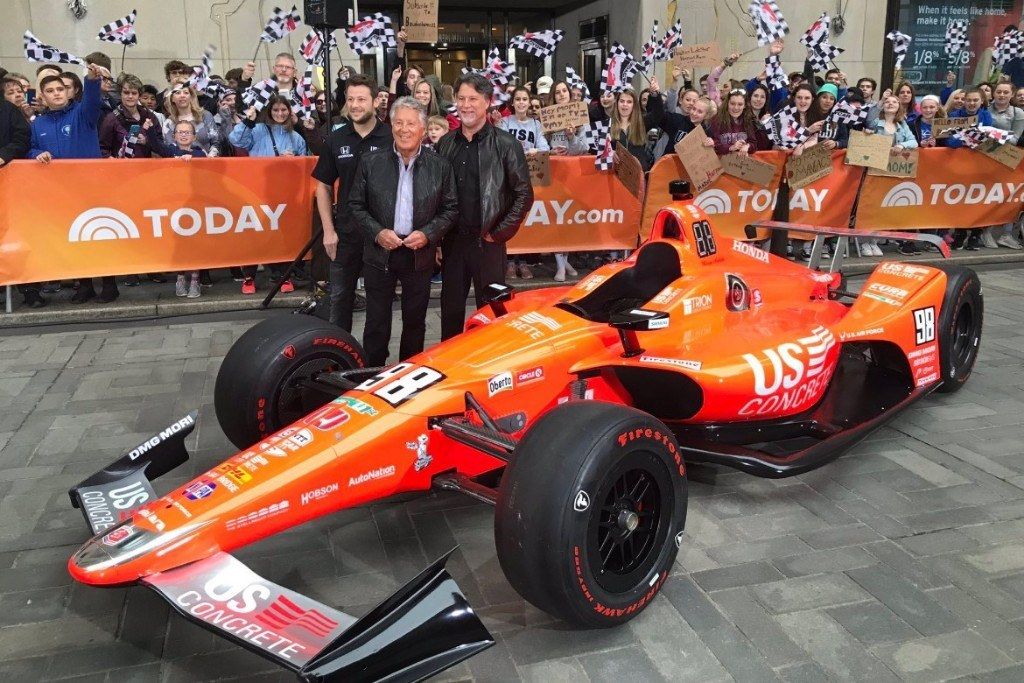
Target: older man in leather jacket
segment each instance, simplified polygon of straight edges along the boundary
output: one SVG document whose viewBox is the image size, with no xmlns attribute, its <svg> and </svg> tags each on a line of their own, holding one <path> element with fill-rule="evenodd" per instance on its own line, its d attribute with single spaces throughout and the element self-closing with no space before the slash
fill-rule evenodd
<svg viewBox="0 0 1024 683">
<path fill-rule="evenodd" d="M 442 339 L 450 338 L 463 330 L 469 285 L 473 284 L 477 307 L 483 306 L 483 291 L 492 283 L 504 283 L 506 260 L 505 243 L 515 235 L 533 203 L 533 191 L 526 159 L 521 144 L 509 133 L 495 128 L 486 120 L 493 90 L 492 83 L 480 74 L 470 73 L 460 78 L 456 90 L 456 104 L 462 125 L 442 138 L 437 145 L 437 152 L 449 161 L 454 169 L 458 194 L 458 215 L 456 226 L 442 242 L 442 291 L 441 295 Z"/>
<path fill-rule="evenodd" d="M 366 236 L 363 254 L 367 307 L 363 343 L 370 366 L 382 366 L 386 363 L 391 333 L 393 300 L 397 281 L 402 283 L 402 326 L 399 361 L 423 351 L 430 284 L 437 246 L 454 224 L 458 204 L 452 167 L 446 160 L 422 145 L 426 127 L 426 109 L 410 96 L 397 99 L 391 110 L 393 146 L 363 155 L 355 172 L 349 197 L 349 209 L 357 226 Z"/>
</svg>

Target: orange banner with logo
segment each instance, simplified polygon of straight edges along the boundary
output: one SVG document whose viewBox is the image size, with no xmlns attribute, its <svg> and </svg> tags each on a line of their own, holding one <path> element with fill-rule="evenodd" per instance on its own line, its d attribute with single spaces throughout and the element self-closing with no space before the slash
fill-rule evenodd
<svg viewBox="0 0 1024 683">
<path fill-rule="evenodd" d="M 310 174 L 316 159 L 307 157 L 290 159 L 272 158 L 113 161 L 107 160 L 55 161 L 46 165 L 32 161 L 14 162 L 0 172 L 0 202 L 5 216 L 0 226 L 0 285 L 94 276 L 173 271 L 291 261 L 310 238 L 313 183 Z"/>
<path fill-rule="evenodd" d="M 783 151 L 756 152 L 754 157 L 760 161 L 772 164 L 775 168 L 775 175 L 769 187 L 765 187 L 723 174 L 709 187 L 695 197 L 695 202 L 712 218 L 716 232 L 721 235 L 745 240 L 744 230 L 745 226 L 756 221 L 771 220 L 786 157 Z M 648 189 L 640 228 L 641 238 L 646 239 L 650 234 L 655 216 L 660 209 L 670 203 L 669 183 L 674 180 L 688 178 L 679 157 L 674 154 L 667 154 L 656 163 L 650 172 L 647 185 Z"/>
<path fill-rule="evenodd" d="M 868 176 L 864 183 L 857 209 L 856 227 L 863 229 L 917 229 L 983 227 L 1014 222 L 1024 208 L 1024 171 L 1020 166 L 1013 170 L 981 153 L 970 149 L 931 148 L 921 150 L 917 177 L 913 179 Z"/>
<path fill-rule="evenodd" d="M 830 174 L 802 188 L 790 190 L 790 222 L 829 227 L 849 228 L 851 216 L 857 201 L 858 190 L 865 171 L 863 167 L 845 165 L 845 150 L 832 151 L 832 170 Z"/>
<path fill-rule="evenodd" d="M 637 245 L 637 235 L 641 214 L 641 201 L 628 190 L 613 172 L 597 170 L 594 163 L 595 156 L 569 157 L 554 157 L 550 159 L 551 181 L 549 186 L 534 186 L 534 202 L 516 235 L 507 245 L 508 253 L 520 253 L 617 249 L 634 249 Z"/>
</svg>

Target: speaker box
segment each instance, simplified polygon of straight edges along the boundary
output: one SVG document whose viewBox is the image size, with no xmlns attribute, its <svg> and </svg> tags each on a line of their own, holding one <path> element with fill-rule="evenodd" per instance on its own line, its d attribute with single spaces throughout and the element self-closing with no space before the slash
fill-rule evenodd
<svg viewBox="0 0 1024 683">
<path fill-rule="evenodd" d="M 316 27 L 325 25 L 334 28 L 348 28 L 350 24 L 350 14 L 354 8 L 353 0 L 305 0 L 304 11 L 304 20 L 307 25 Z"/>
</svg>

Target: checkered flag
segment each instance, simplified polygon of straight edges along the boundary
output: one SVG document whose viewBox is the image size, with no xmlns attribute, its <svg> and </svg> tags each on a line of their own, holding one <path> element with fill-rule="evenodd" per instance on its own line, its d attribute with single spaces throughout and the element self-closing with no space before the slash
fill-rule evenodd
<svg viewBox="0 0 1024 683">
<path fill-rule="evenodd" d="M 212 70 L 212 59 L 217 49 L 213 45 L 209 45 L 204 51 L 200 66 L 194 67 L 193 73 L 189 79 L 188 84 L 198 91 L 206 92 L 210 85 L 210 77 Z"/>
<path fill-rule="evenodd" d="M 301 45 L 300 52 L 307 63 L 322 66 L 324 61 L 323 48 L 324 42 L 322 34 L 319 30 L 314 28 L 310 30 Z M 332 31 L 329 40 L 328 50 L 337 49 L 338 43 Z"/>
<path fill-rule="evenodd" d="M 527 32 L 512 39 L 509 44 L 509 49 L 519 49 L 539 58 L 543 58 L 553 54 L 558 45 L 564 38 L 565 32 L 559 29 L 536 32 Z"/>
<path fill-rule="evenodd" d="M 49 45 L 40 42 L 30 31 L 26 30 L 24 34 L 24 47 L 26 60 L 36 62 L 62 63 L 84 65 L 85 61 L 76 56 Z"/>
<path fill-rule="evenodd" d="M 672 28 L 668 29 L 664 37 L 658 42 L 654 57 L 655 62 L 666 62 L 672 60 L 672 53 L 675 48 L 682 44 L 682 24 L 681 20 L 676 20 Z"/>
<path fill-rule="evenodd" d="M 774 90 L 787 89 L 789 85 L 788 77 L 781 64 L 780 56 L 776 55 L 770 55 L 765 58 L 767 80 L 770 89 Z"/>
<path fill-rule="evenodd" d="M 602 74 L 601 92 L 620 92 L 630 87 L 634 77 L 642 71 L 642 66 L 620 43 L 614 42 L 609 52 L 609 56 Z"/>
<path fill-rule="evenodd" d="M 895 66 L 896 71 L 901 70 L 903 61 L 907 53 L 912 40 L 911 36 L 907 35 L 895 30 L 893 30 L 885 37 L 893 42 L 893 46 L 896 59 Z"/>
<path fill-rule="evenodd" d="M 590 151 L 596 153 L 595 165 L 599 170 L 606 171 L 614 167 L 612 139 L 610 133 L 610 121 L 606 120 L 592 123 L 582 130 L 582 134 L 589 147 Z"/>
<path fill-rule="evenodd" d="M 834 123 L 841 123 L 846 125 L 851 129 L 858 130 L 862 130 L 866 124 L 870 111 L 868 107 L 863 106 L 857 107 L 847 100 L 840 100 L 834 107 L 827 118 L 827 122 Z"/>
<path fill-rule="evenodd" d="M 583 93 L 583 100 L 588 104 L 590 103 L 591 99 L 589 88 L 583 79 L 578 74 L 573 67 L 568 65 L 565 67 L 566 75 L 566 83 L 571 90 L 578 89 Z"/>
<path fill-rule="evenodd" d="M 349 28 L 346 32 L 346 40 L 350 48 L 360 56 L 372 53 L 381 45 L 388 47 L 397 47 L 396 35 L 390 17 L 379 12 L 372 15 L 365 17 Z"/>
<path fill-rule="evenodd" d="M 302 79 L 298 82 L 298 86 L 295 90 L 291 105 L 293 113 L 301 120 L 314 119 L 315 109 L 315 102 L 316 92 L 314 86 L 314 72 L 315 66 L 310 63 L 306 68 Z"/>
<path fill-rule="evenodd" d="M 280 40 L 296 29 L 302 20 L 295 5 L 287 12 L 278 7 L 275 7 L 260 36 L 260 41 L 270 43 Z"/>
<path fill-rule="evenodd" d="M 968 26 L 968 22 L 964 20 L 950 21 L 947 26 L 945 38 L 945 53 L 952 64 L 962 51 L 969 49 Z"/>
<path fill-rule="evenodd" d="M 130 14 L 106 25 L 101 28 L 98 35 L 99 40 L 111 42 L 119 42 L 126 46 L 133 46 L 137 44 L 137 37 L 135 31 L 135 25 L 137 13 L 134 9 Z"/>
<path fill-rule="evenodd" d="M 642 46 L 640 58 L 643 73 L 649 73 L 651 68 L 655 62 L 655 58 L 658 48 L 658 41 L 657 36 L 659 21 L 654 19 L 650 40 Z"/>
<path fill-rule="evenodd" d="M 789 27 L 775 0 L 751 0 L 749 5 L 748 12 L 751 18 L 757 34 L 758 45 L 764 46 L 781 39 L 789 32 Z"/>
<path fill-rule="evenodd" d="M 495 87 L 508 85 L 515 74 L 515 67 L 506 62 L 502 59 L 500 49 L 494 46 L 488 54 L 487 63 L 485 69 L 477 69 L 464 67 L 461 72 L 464 75 L 471 73 L 478 73 L 483 75 L 495 85 Z"/>
<path fill-rule="evenodd" d="M 978 126 L 972 126 L 970 127 L 963 127 L 950 129 L 950 138 L 958 140 L 963 143 L 965 147 L 972 149 L 976 148 L 990 137 Z"/>
<path fill-rule="evenodd" d="M 249 88 L 243 93 L 242 97 L 245 108 L 254 107 L 257 112 L 260 112 L 267 104 L 270 98 L 277 93 L 277 84 L 274 79 L 269 78 L 255 84 Z"/>
<path fill-rule="evenodd" d="M 1017 29 L 1013 29 L 1007 33 L 996 37 L 993 55 L 993 59 L 997 67 L 1002 68 L 1011 59 L 1021 56 L 1022 51 L 1024 51 L 1024 33 Z"/>
<path fill-rule="evenodd" d="M 830 44 L 830 34 L 831 20 L 827 12 L 822 12 L 821 16 L 805 33 L 800 39 L 800 43 L 808 47 L 808 59 L 815 71 L 823 71 L 828 68 L 828 64 L 840 55 L 844 50 Z"/>
<path fill-rule="evenodd" d="M 799 122 L 798 111 L 794 105 L 787 105 L 761 125 L 775 146 L 784 149 L 793 149 L 807 140 L 811 134 Z"/>
</svg>

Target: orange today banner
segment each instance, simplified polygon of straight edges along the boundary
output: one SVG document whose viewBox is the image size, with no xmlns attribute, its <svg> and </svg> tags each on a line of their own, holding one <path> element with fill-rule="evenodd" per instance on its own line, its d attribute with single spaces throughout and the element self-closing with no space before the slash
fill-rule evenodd
<svg viewBox="0 0 1024 683">
<path fill-rule="evenodd" d="M 301 158 L 178 159 L 121 161 L 99 160 L 55 161 L 46 165 L 32 161 L 14 162 L 0 172 L 0 202 L 5 215 L 0 227 L 0 285 L 95 276 L 172 271 L 291 261 L 310 238 L 313 183 L 310 176 L 316 158 Z"/>
<path fill-rule="evenodd" d="M 551 181 L 549 186 L 534 186 L 535 199 L 517 234 L 507 245 L 508 253 L 522 253 L 564 251 L 632 249 L 637 247 L 637 236 L 642 204 L 611 171 L 599 171 L 594 164 L 594 156 L 570 157 L 554 157 L 550 158 Z"/>
<path fill-rule="evenodd" d="M 1021 168 L 1011 169 L 981 153 L 970 149 L 933 148 L 920 150 L 918 174 L 914 179 L 868 176 L 865 180 L 858 205 L 856 227 L 863 229 L 915 229 L 983 227 L 1014 222 L 1024 208 L 1024 172 Z"/>
</svg>

